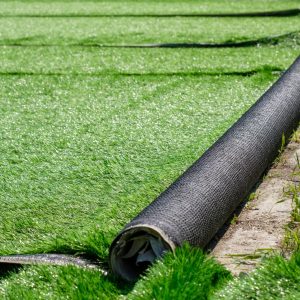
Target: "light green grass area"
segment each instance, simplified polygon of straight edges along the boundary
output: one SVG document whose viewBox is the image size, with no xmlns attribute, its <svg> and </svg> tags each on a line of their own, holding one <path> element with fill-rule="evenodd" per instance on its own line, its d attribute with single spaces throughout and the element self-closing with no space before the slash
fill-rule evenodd
<svg viewBox="0 0 300 300">
<path fill-rule="evenodd" d="M 74 238 L 73 234 L 81 237 L 77 243 L 84 243 L 86 235 L 95 230 L 105 233 L 110 231 L 114 236 L 119 229 L 161 192 L 212 144 L 262 93 L 277 77 L 267 73 L 250 77 L 228 76 L 69 76 L 1 76 L 0 112 L 1 158 L 1 225 L 0 240 L 2 253 L 31 252 L 56 250 L 57 239 L 65 239 L 66 248 Z"/>
<path fill-rule="evenodd" d="M 299 0 L 263 0 L 265 1 L 255 0 L 251 1 L 245 0 L 241 0 L 237 1 L 233 0 L 200 0 L 202 1 L 192 0 L 179 1 L 177 0 L 162 0 L 158 1 L 136 0 L 122 1 L 124 0 L 104 1 L 100 0 L 94 1 L 50 0 L 26 0 L 24 1 L 15 1 L 1 2 L 1 15 L 4 16 L 16 14 L 27 15 L 35 14 L 38 15 L 47 15 L 51 14 L 58 15 L 63 15 L 67 14 L 80 15 L 87 14 L 85 15 L 111 14 L 115 15 L 126 14 L 142 14 L 193 13 L 206 13 L 247 12 L 281 10 L 299 8 Z M 27 4 L 29 1 L 30 5 Z"/>
<path fill-rule="evenodd" d="M 299 17 L 271 18 L 131 18 L 64 17 L 60 18 L 0 17 L 0 136 L 1 140 L 0 149 L 0 254 L 57 252 L 83 254 L 98 259 L 106 269 L 109 245 L 119 230 L 167 187 L 239 118 L 296 58 L 300 49 L 298 32 L 275 42 L 256 47 L 221 49 L 122 49 L 89 47 L 88 43 L 124 43 L 210 41 L 244 40 L 299 31 Z M 232 279 L 229 273 L 200 250 L 185 245 L 155 264 L 136 285 L 127 285 L 112 276 L 103 276 L 99 271 L 70 267 L 48 266 L 30 266 L 10 271 L 0 268 L 0 298 L 13 299 L 204 299 L 212 296 Z M 138 1 L 57 2 L 47 1 L 0 2 L 1 15 L 32 14 L 76 14 L 177 13 L 257 11 L 296 8 L 299 1 L 223 1 L 162 1 L 158 2 Z M 240 280 L 232 283 L 238 296 Z M 80 43 L 87 46 L 67 46 L 71 43 Z M 55 43 L 55 47 L 41 46 Z M 221 294 L 226 296 L 226 289 Z"/>
<path fill-rule="evenodd" d="M 5 74 L 9 73 L 16 74 L 30 73 L 37 74 L 76 74 L 87 75 L 91 74 L 95 75 L 104 74 L 140 74 L 157 75 L 162 74 L 169 75 L 176 74 L 181 75 L 230 74 L 241 73 L 267 71 L 282 71 L 286 69 L 297 56 L 300 51 L 300 44 L 292 43 L 290 47 L 285 46 L 257 47 L 217 49 L 118 49 L 114 48 L 108 49 L 89 47 L 91 48 L 79 47 L 44 47 L 0 47 L 1 64 L 0 65 L 0 74 Z"/>
<path fill-rule="evenodd" d="M 300 277 L 300 252 L 296 252 L 291 259 L 287 260 L 281 256 L 275 256 L 268 259 L 259 267 L 248 275 L 247 275 L 242 278 L 235 279 L 222 290 L 216 293 L 212 299 L 254 299 L 259 299 L 263 300 L 272 299 L 284 299 L 286 300 L 299 299 L 300 295 L 300 287 L 299 283 Z"/>
<path fill-rule="evenodd" d="M 28 44 L 33 45 L 50 44 L 61 45 L 78 44 L 85 45 L 97 43 L 98 44 L 129 44 L 171 42 L 217 42 L 240 41 L 261 38 L 269 36 L 286 34 L 292 32 L 299 31 L 300 27 L 300 16 L 281 18 L 272 17 L 266 18 L 171 18 L 116 18 L 112 17 L 102 18 L 23 18 L 16 17 L 8 18 L 0 18 L 0 23 L 1 33 L 0 44 L 20 44 L 24 45 Z"/>
</svg>

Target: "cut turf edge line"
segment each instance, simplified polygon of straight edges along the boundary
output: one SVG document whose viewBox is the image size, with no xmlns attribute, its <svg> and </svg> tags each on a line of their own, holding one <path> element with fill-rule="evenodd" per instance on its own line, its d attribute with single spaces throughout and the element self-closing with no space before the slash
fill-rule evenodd
<svg viewBox="0 0 300 300">
<path fill-rule="evenodd" d="M 291 9 L 274 11 L 262 11 L 252 12 L 230 13 L 191 13 L 187 14 L 183 13 L 169 14 L 134 14 L 130 13 L 126 14 L 97 14 L 99 13 L 91 14 L 79 14 L 75 13 L 63 14 L 30 14 L 0 14 L 0 18 L 8 18 L 19 17 L 30 18 L 68 18 L 66 17 L 75 18 L 88 18 L 115 17 L 113 18 L 122 17 L 141 17 L 158 18 L 181 17 L 216 17 L 220 18 L 227 17 L 284 17 L 295 16 L 300 14 L 300 8 Z"/>
<path fill-rule="evenodd" d="M 133 44 L 131 45 L 129 44 L 114 45 L 96 44 L 93 45 L 106 48 L 238 48 L 251 47 L 261 45 L 276 45 L 283 42 L 287 39 L 293 38 L 297 33 L 298 35 L 300 31 L 295 31 L 286 34 L 270 36 L 257 39 L 253 40 L 239 41 L 235 42 L 229 41 L 222 43 L 196 43 L 198 42 L 192 43 L 160 43 L 138 44 Z"/>
<path fill-rule="evenodd" d="M 285 34 L 269 36 L 256 39 L 252 40 L 233 41 L 229 40 L 222 43 L 188 42 L 178 42 L 157 43 L 135 44 L 103 44 L 92 41 L 88 39 L 85 39 L 80 42 L 73 42 L 58 44 L 60 43 L 35 43 L 35 40 L 39 41 L 37 40 L 42 36 L 32 36 L 24 38 L 12 39 L 4 39 L 0 40 L 0 47 L 8 47 L 6 46 L 15 47 L 83 47 L 106 48 L 176 48 L 241 48 L 259 46 L 274 45 L 283 44 L 288 41 L 292 39 L 294 43 L 298 44 L 299 40 L 299 35 L 300 31 L 294 31 Z"/>
<path fill-rule="evenodd" d="M 284 69 L 274 66 L 266 66 L 248 71 L 232 71 L 226 72 L 222 71 L 218 72 L 201 72 L 203 71 L 195 72 L 161 72 L 153 73 L 155 72 L 147 73 L 137 73 L 131 72 L 133 73 L 117 72 L 93 72 L 87 73 L 89 72 L 83 73 L 77 72 L 69 73 L 71 72 L 66 73 L 62 72 L 38 72 L 16 71 L 10 71 L 6 72 L 0 71 L 0 76 L 84 76 L 91 77 L 96 76 L 94 77 L 109 76 L 161 76 L 219 76 L 252 76 L 263 73 L 267 73 L 271 74 L 283 72 Z"/>
</svg>

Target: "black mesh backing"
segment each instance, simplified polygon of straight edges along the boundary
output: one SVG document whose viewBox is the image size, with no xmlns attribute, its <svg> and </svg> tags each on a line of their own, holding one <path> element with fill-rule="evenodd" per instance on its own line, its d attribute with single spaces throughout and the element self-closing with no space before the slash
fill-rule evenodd
<svg viewBox="0 0 300 300">
<path fill-rule="evenodd" d="M 152 225 L 158 228 L 163 232 L 173 241 L 175 245 L 179 245 L 186 241 L 193 245 L 203 247 L 209 242 L 216 232 L 225 222 L 239 204 L 248 194 L 268 167 L 276 157 L 281 146 L 283 133 L 287 139 L 300 122 L 300 56 L 294 63 L 272 87 L 198 160 L 178 179 L 152 203 L 128 224 L 112 244 L 112 249 L 124 231 L 134 226 L 145 226 Z"/>
</svg>

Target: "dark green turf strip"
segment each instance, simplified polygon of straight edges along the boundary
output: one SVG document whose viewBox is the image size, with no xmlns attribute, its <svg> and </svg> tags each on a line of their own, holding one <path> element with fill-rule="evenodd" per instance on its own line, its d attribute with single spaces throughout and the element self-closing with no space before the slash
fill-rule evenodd
<svg viewBox="0 0 300 300">
<path fill-rule="evenodd" d="M 128 295 L 128 299 L 160 299 L 164 300 L 173 299 L 180 299 L 178 300 L 189 299 L 193 300 L 202 299 L 207 299 L 215 291 L 221 288 L 228 281 L 232 278 L 231 274 L 222 266 L 215 262 L 213 258 L 208 258 L 200 249 L 192 248 L 187 245 L 183 245 L 183 247 L 176 250 L 175 255 L 170 254 L 166 255 L 163 262 L 157 262 L 149 271 L 146 276 L 139 281 L 135 286 L 132 292 Z"/>
<path fill-rule="evenodd" d="M 215 291 L 224 285 L 231 277 L 228 271 L 218 264 L 212 259 L 207 257 L 198 249 L 192 249 L 186 245 L 184 247 L 176 250 L 175 256 L 170 253 L 165 257 L 164 262 L 157 262 L 146 278 L 142 279 L 131 292 L 132 286 L 122 287 L 112 278 L 106 278 L 94 270 L 84 270 L 73 267 L 53 267 L 37 266 L 26 268 L 18 273 L 12 274 L 9 279 L 2 280 L 0 284 L 0 296 L 10 299 L 61 299 L 67 297 L 70 299 L 116 299 L 122 295 L 127 299 L 205 299 Z"/>
</svg>

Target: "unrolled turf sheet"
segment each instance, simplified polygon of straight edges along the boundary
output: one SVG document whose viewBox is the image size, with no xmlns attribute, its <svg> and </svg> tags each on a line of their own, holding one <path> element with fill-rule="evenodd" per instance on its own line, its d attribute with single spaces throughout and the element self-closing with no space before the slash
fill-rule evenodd
<svg viewBox="0 0 300 300">
<path fill-rule="evenodd" d="M 244 14 L 248 15 L 253 13 L 287 11 L 293 11 L 299 9 L 299 2 L 296 0 L 287 0 L 283 1 L 275 0 L 266 0 L 268 1 L 254 0 L 250 1 L 246 0 L 235 1 L 235 0 L 197 0 L 175 1 L 171 0 L 152 1 L 137 0 L 91 1 L 84 1 L 84 5 L 79 1 L 57 1 L 41 0 L 27 1 L 22 0 L 17 2 L 13 1 L 9 1 L 1 3 L 1 9 L 0 16 L 9 16 L 13 15 L 26 16 L 93 16 L 113 15 L 115 16 L 126 15 L 132 15 L 136 16 L 143 15 L 183 15 L 232 14 Z"/>
<path fill-rule="evenodd" d="M 21 17 L 0 18 L 0 25 L 1 29 L 0 44 L 2 46 L 12 45 L 19 46 L 49 46 L 54 45 L 67 46 L 92 46 L 97 45 L 108 46 L 142 44 L 160 44 L 185 43 L 216 44 L 245 42 L 258 40 L 273 39 L 274 36 L 285 36 L 299 31 L 299 16 L 292 16 L 288 18 L 272 17 L 253 17 L 237 18 L 233 17 L 223 18 L 181 18 L 117 17 L 107 17 L 99 18 L 95 17 L 79 18 L 68 17 L 56 18 L 47 17 L 41 18 Z"/>
<path fill-rule="evenodd" d="M 263 47 L 196 49 L 191 48 L 185 49 L 168 49 L 164 48 L 138 49 L 72 47 L 16 47 L 10 46 L 0 47 L 1 64 L 0 69 L 0 74 L 41 75 L 65 75 L 72 74 L 89 76 L 94 75 L 116 74 L 123 75 L 189 75 L 250 75 L 256 72 L 281 72 L 287 69 L 291 63 L 297 56 L 300 50 L 300 34 L 294 37 L 288 45 L 277 45 L 273 47 Z"/>
<path fill-rule="evenodd" d="M 299 123 L 300 119 L 300 57 L 294 63 L 270 89 L 198 160 L 178 179 L 151 204 L 147 207 L 123 229 L 113 242 L 110 249 L 110 263 L 113 271 L 129 281 L 134 280 L 158 257 L 162 256 L 165 251 L 172 250 L 186 241 L 195 246 L 204 247 L 230 216 L 241 201 L 248 194 L 270 164 L 275 159 L 282 144 L 283 136 L 288 137 Z"/>
<path fill-rule="evenodd" d="M 289 136 L 300 120 L 300 60 L 299 58 L 282 77 L 266 92 L 250 110 L 246 113 L 197 161 L 175 182 L 121 231 L 112 244 L 110 250 L 110 262 L 113 272 L 130 281 L 135 279 L 156 259 L 169 250 L 173 250 L 185 241 L 199 247 L 204 247 L 228 218 L 239 203 L 249 192 L 276 156 L 282 144 L 282 135 Z M 90 262 L 64 255 L 39 254 L 25 255 L 20 254 L 9 256 L 0 256 L 0 262 L 8 264 L 49 264 L 66 265 L 71 264 L 96 267 Z"/>
<path fill-rule="evenodd" d="M 300 60 L 298 59 L 293 65 L 256 104 L 187 171 L 149 206 L 130 223 L 123 230 L 111 245 L 110 262 L 113 271 L 127 280 L 134 280 L 158 257 L 162 256 L 165 251 L 172 250 L 185 241 L 197 246 L 204 247 L 258 180 L 264 171 L 277 155 L 282 142 L 282 135 L 288 136 L 297 125 L 300 120 Z M 0 263 L 19 264 L 46 263 L 62 265 L 73 264 L 84 266 L 90 263 L 76 258 L 72 259 L 63 255 L 36 254 L 28 255 L 0 256 Z M 214 92 L 214 99 L 226 96 L 226 86 L 219 86 Z M 28 253 L 25 247 L 21 248 L 15 238 L 14 245 L 16 252 L 10 248 L 9 253 Z M 51 227 L 51 232 L 56 231 L 60 235 L 64 235 L 61 231 L 58 223 L 54 222 L 47 230 Z M 84 220 L 79 215 L 74 223 L 82 225 Z M 172 90 L 175 98 L 176 93 L 175 86 L 182 91 L 182 87 L 175 83 Z M 131 207 L 119 204 L 120 211 Z M 50 218 L 46 223 L 44 215 L 42 223 L 49 226 Z M 79 191 L 80 198 L 88 191 L 84 188 L 84 192 Z M 94 212 L 93 219 L 99 212 L 101 208 Z M 52 251 L 46 250 L 41 248 L 43 253 Z M 73 213 L 72 221 L 78 214 Z M 220 89 L 224 91 L 217 97 Z M 169 109 L 162 113 L 166 116 Z M 220 82 L 222 77 L 215 78 Z M 53 204 L 51 211 L 57 206 Z M 12 214 L 16 214 L 15 206 Z M 18 183 L 18 190 L 22 190 Z M 48 200 L 47 207 L 51 207 Z M 250 96 L 246 90 L 247 98 Z M 80 103 L 76 102 L 76 108 Z M 113 198 L 112 194 L 107 198 Z M 99 82 L 95 79 L 98 87 Z M 232 107 L 228 110 L 232 112 Z M 200 120 L 204 119 L 203 115 Z"/>
</svg>

